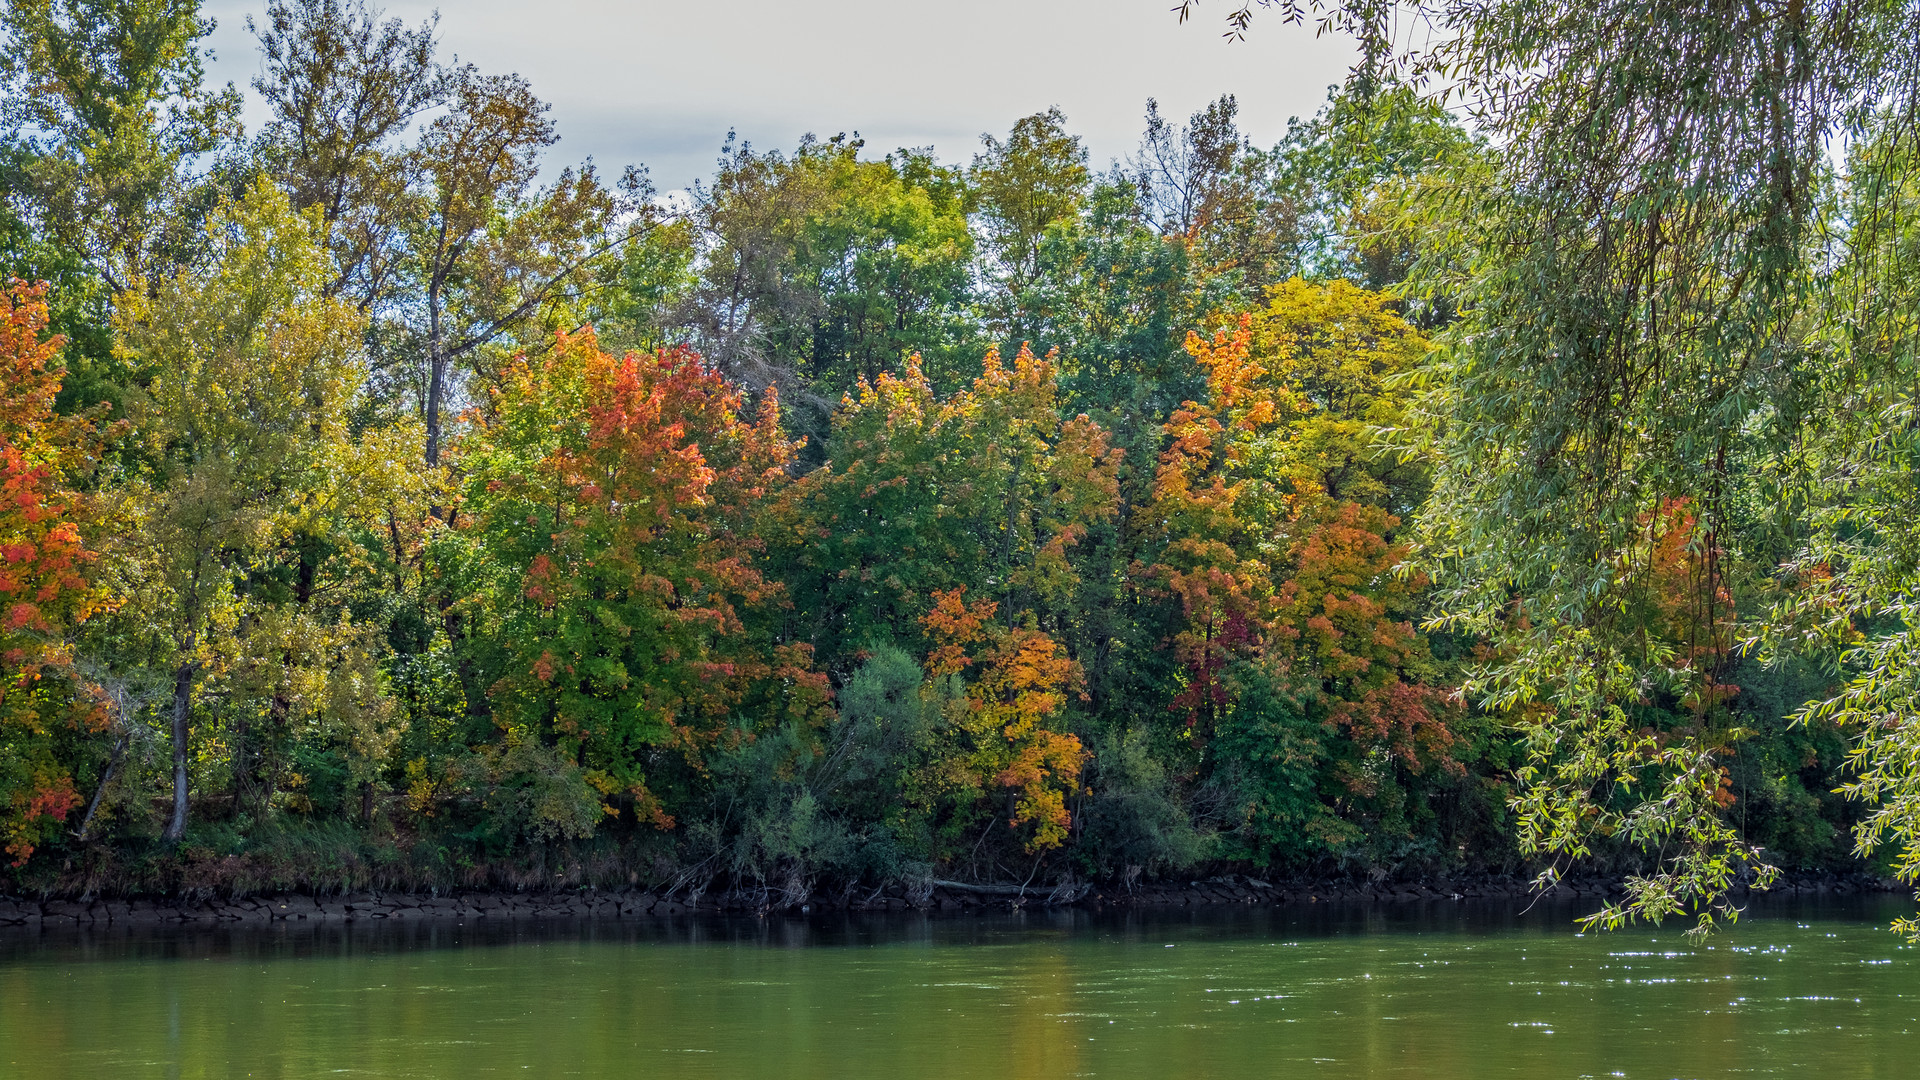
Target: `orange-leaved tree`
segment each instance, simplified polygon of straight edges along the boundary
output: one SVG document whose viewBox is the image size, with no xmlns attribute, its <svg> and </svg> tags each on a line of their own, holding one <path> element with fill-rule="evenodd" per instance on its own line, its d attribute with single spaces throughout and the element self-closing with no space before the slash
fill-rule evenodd
<svg viewBox="0 0 1920 1080">
<path fill-rule="evenodd" d="M 1273 590 L 1267 559 L 1240 503 L 1248 482 L 1235 471 L 1239 455 L 1231 423 L 1256 426 L 1273 418 L 1272 398 L 1257 396 L 1254 384 L 1266 371 L 1249 358 L 1250 319 L 1243 316 L 1232 331 L 1222 330 L 1209 340 L 1190 333 L 1186 347 L 1209 374 L 1209 401 L 1184 403 L 1163 426 L 1168 442 L 1158 466 L 1148 515 L 1152 562 L 1138 565 L 1133 570 L 1179 602 L 1178 629 L 1171 642 L 1184 673 L 1184 684 L 1172 703 L 1198 738 L 1208 737 L 1232 696 L 1227 667 L 1260 655 L 1271 621 Z"/>
<path fill-rule="evenodd" d="M 1376 295 L 1342 282 L 1313 284 L 1295 280 L 1271 289 L 1269 303 L 1209 337 L 1190 334 L 1186 347 L 1209 376 L 1206 402 L 1188 402 L 1170 418 L 1149 520 L 1162 532 L 1144 573 L 1181 606 L 1173 644 L 1185 671 L 1185 686 L 1173 702 L 1198 739 L 1222 739 L 1212 752 L 1213 766 L 1236 774 L 1256 848 L 1295 845 L 1303 832 L 1324 852 L 1382 840 L 1400 825 L 1356 824 L 1405 793 L 1383 789 L 1382 778 L 1419 774 L 1437 763 L 1452 771 L 1449 692 L 1412 620 L 1424 581 L 1395 571 L 1407 556 L 1392 509 L 1417 500 L 1421 469 L 1376 449 L 1377 433 L 1397 422 L 1402 406 L 1391 379 L 1424 356 L 1427 343 Z"/>
<path fill-rule="evenodd" d="M 1295 279 L 1271 289 L 1268 305 L 1253 314 L 1250 353 L 1264 369 L 1234 405 L 1235 456 L 1258 482 L 1248 504 L 1286 573 L 1276 595 L 1275 629 L 1285 641 L 1289 678 L 1359 750 L 1386 754 L 1397 768 L 1416 773 L 1437 762 L 1451 769 L 1448 688 L 1441 686 L 1426 643 L 1412 626 L 1423 578 L 1395 573 L 1409 551 L 1394 535 L 1401 522 L 1394 511 L 1411 508 L 1424 491 L 1423 465 L 1382 448 L 1382 435 L 1404 421 L 1406 394 L 1392 381 L 1424 358 L 1430 346 L 1421 334 L 1388 307 L 1386 297 L 1342 281 L 1320 284 Z M 1352 760 L 1345 766 L 1347 786 L 1367 790 L 1378 772 Z"/>
<path fill-rule="evenodd" d="M 543 359 L 517 361 L 504 373 L 456 451 L 468 478 L 457 544 L 478 588 L 463 603 L 474 627 L 474 662 L 486 669 L 493 713 L 509 744 L 545 745 L 601 794 L 661 827 L 672 825 L 671 809 L 650 783 L 647 766 L 662 750 L 697 766 L 701 751 L 726 732 L 737 709 L 771 720 L 782 712 L 817 720 L 829 697 L 824 677 L 812 670 L 809 647 L 756 632 L 758 612 L 781 603 L 781 588 L 760 569 L 756 515 L 784 480 L 794 446 L 782 436 L 772 392 L 751 412 L 740 391 L 688 350 L 618 357 L 601 352 L 591 331 L 561 336 Z M 592 829 L 593 815 L 561 814 L 551 831 L 580 835 Z"/>
<path fill-rule="evenodd" d="M 960 774 L 966 786 L 984 795 L 1004 790 L 1012 807 L 1006 821 L 1014 831 L 1029 826 L 1024 847 L 1031 853 L 1061 846 L 1072 824 L 1065 798 L 1076 790 L 1087 755 L 1077 736 L 1050 729 L 1081 679 L 1079 668 L 1053 639 L 1030 625 L 1008 629 L 993 621 L 998 604 L 985 600 L 966 603 L 964 587 L 933 595 L 933 606 L 922 622 L 935 645 L 927 660 L 927 672 L 934 681 L 956 679 L 965 685 L 965 695 L 954 695 L 947 703 L 948 720 L 965 741 Z"/>
<path fill-rule="evenodd" d="M 1702 527 L 1696 505 L 1688 498 L 1663 498 L 1655 511 L 1641 514 L 1644 541 L 1629 548 L 1624 558 L 1644 558 L 1647 564 L 1638 600 L 1640 624 L 1652 632 L 1646 636 L 1653 649 L 1672 652 L 1666 665 L 1676 679 L 1681 708 L 1698 719 L 1737 696 L 1741 688 L 1724 680 L 1736 660 L 1735 603 L 1728 581 L 1725 553 L 1713 531 Z"/>
<path fill-rule="evenodd" d="M 56 416 L 52 406 L 64 372 L 58 360 L 63 339 L 45 334 L 49 320 L 44 288 L 13 281 L 0 290 L 0 840 L 12 864 L 21 866 L 80 803 L 69 755 L 62 753 L 63 734 L 99 728 L 105 717 L 96 697 L 73 670 L 71 630 L 102 602 L 102 593 L 87 576 L 95 556 L 84 545 L 80 525 L 86 506 L 67 481 L 85 456 L 86 421 Z"/>
</svg>

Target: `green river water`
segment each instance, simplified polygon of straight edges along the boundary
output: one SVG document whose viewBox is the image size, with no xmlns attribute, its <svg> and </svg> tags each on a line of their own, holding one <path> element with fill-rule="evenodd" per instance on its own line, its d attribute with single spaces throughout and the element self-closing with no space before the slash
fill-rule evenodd
<svg viewBox="0 0 1920 1080">
<path fill-rule="evenodd" d="M 988 916 L 490 926 L 427 923 L 235 932 L 0 934 L 0 1076 L 12 1078 L 410 1077 L 1128 1077 L 1920 1077 L 1920 956 L 1884 928 L 1911 903 L 1892 896 L 1843 904 L 1758 905 L 1738 928 L 1692 943 L 1674 928 L 1576 936 L 1567 909 L 1521 913 L 1463 905 L 1362 909 L 1313 906 L 1175 917 L 1034 913 Z"/>
</svg>

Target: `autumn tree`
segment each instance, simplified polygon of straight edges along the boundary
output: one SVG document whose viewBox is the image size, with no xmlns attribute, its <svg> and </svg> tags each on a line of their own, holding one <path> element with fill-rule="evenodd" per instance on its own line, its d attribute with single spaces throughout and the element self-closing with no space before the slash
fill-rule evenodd
<svg viewBox="0 0 1920 1080">
<path fill-rule="evenodd" d="M 59 358 L 62 339 L 48 336 L 45 288 L 13 281 L 0 291 L 0 837 L 14 866 L 22 865 L 83 800 L 75 785 L 73 735 L 95 732 L 106 720 L 96 694 L 74 668 L 73 630 L 107 599 L 94 581 L 96 553 L 86 545 L 81 529 L 90 510 L 71 483 L 88 458 L 86 422 L 55 417 L 52 409 L 62 374 Z"/>
<path fill-rule="evenodd" d="M 445 100 L 448 77 L 436 60 L 435 18 L 409 30 L 399 19 L 381 20 L 379 11 L 358 0 L 274 0 L 257 25 L 250 15 L 246 24 L 258 39 L 264 65 L 253 83 L 274 116 L 259 136 L 262 161 L 286 190 L 296 210 L 319 209 L 338 273 L 329 291 L 351 298 L 364 312 L 382 304 L 398 285 L 403 235 L 422 161 L 400 141 L 418 116 Z"/>
<path fill-rule="evenodd" d="M 995 600 L 1010 625 L 1032 615 L 1045 628 L 1058 629 L 1078 580 L 1074 552 L 1091 527 L 1111 518 L 1116 509 L 1118 455 L 1099 426 L 1085 416 L 1064 417 L 1056 383 L 1056 363 L 1023 349 L 1009 368 L 991 351 L 970 388 L 941 399 L 915 361 L 900 378 L 886 373 L 845 399 L 836 417 L 827 462 L 793 486 L 782 511 L 786 536 L 776 536 L 777 555 L 792 586 L 800 625 L 830 663 L 878 641 L 918 640 L 931 597 L 965 587 L 982 600 Z"/>
<path fill-rule="evenodd" d="M 1232 698 L 1224 673 L 1232 663 L 1258 654 L 1270 614 L 1273 582 L 1241 501 L 1246 492 L 1246 480 L 1233 474 L 1232 410 L 1243 403 L 1251 381 L 1264 371 L 1248 359 L 1250 320 L 1244 317 L 1235 332 L 1221 331 L 1210 341 L 1192 334 L 1187 347 L 1208 373 L 1210 404 L 1187 402 L 1164 425 L 1169 444 L 1160 457 L 1149 510 L 1152 533 L 1142 552 L 1154 561 L 1134 567 L 1139 577 L 1151 580 L 1178 604 L 1179 628 L 1170 643 L 1187 674 L 1174 706 L 1185 711 L 1187 726 L 1206 736 Z M 1270 401 L 1253 414 L 1257 419 L 1272 416 Z"/>
<path fill-rule="evenodd" d="M 1064 114 L 1056 107 L 1018 120 L 1005 140 L 983 134 L 983 149 L 975 158 L 968 177 L 976 189 L 989 246 L 995 295 L 989 299 L 990 319 L 1004 332 L 1018 321 L 1020 296 L 1033 285 L 1040 271 L 1041 244 L 1051 226 L 1074 219 L 1081 208 L 1091 179 L 1087 164 L 1087 153 L 1079 138 L 1066 131 Z"/>
<path fill-rule="evenodd" d="M 119 316 L 124 349 L 159 374 L 133 417 L 147 465 L 115 494 L 111 582 L 125 600 L 116 613 L 115 637 L 127 644 L 119 663 L 139 662 L 165 672 L 171 685 L 172 809 L 165 836 L 179 841 L 188 826 L 191 743 L 205 688 L 272 661 L 306 668 L 303 708 L 375 729 L 385 709 L 376 673 L 362 659 L 366 645 L 351 628 L 308 607 L 315 584 L 314 530 L 336 499 L 354 440 L 346 422 L 360 376 L 361 320 L 347 301 L 327 295 L 335 271 L 321 239 L 317 217 L 295 213 L 284 195 L 263 180 L 213 216 L 206 241 L 218 257 L 209 270 L 161 281 L 128 297 Z M 291 692 L 282 677 L 253 679 L 267 697 Z M 275 567 L 290 559 L 286 582 Z"/>
<path fill-rule="evenodd" d="M 974 801 L 1004 791 L 1010 810 L 1003 818 L 1010 829 L 1024 833 L 1024 849 L 1029 853 L 1059 848 L 1068 837 L 1072 819 L 1065 800 L 1078 790 L 1079 774 L 1087 756 L 1077 736 L 1054 730 L 1072 692 L 1078 689 L 1079 671 L 1059 644 L 1030 624 L 1006 628 L 995 621 L 995 601 L 966 602 L 964 586 L 935 595 L 923 623 L 933 646 L 925 665 L 935 694 L 942 680 L 957 680 L 966 690 L 943 702 L 951 743 L 950 758 L 933 762 L 919 795 L 937 794 L 958 804 L 956 819 L 945 823 L 948 832 L 973 822 Z"/>
<path fill-rule="evenodd" d="M 744 709 L 770 723 L 788 712 L 808 718 L 826 702 L 825 683 L 811 671 L 809 646 L 766 637 L 761 609 L 778 605 L 782 590 L 762 573 L 755 523 L 782 484 L 793 447 L 782 435 L 773 396 L 751 409 L 740 392 L 688 350 L 611 357 L 586 333 L 561 337 L 545 356 L 511 366 L 460 443 L 460 464 L 467 478 L 458 531 L 447 539 L 442 561 L 462 578 L 469 598 L 460 602 L 493 716 L 507 747 L 547 747 L 599 793 L 663 828 L 673 822 L 649 772 L 661 754 L 695 762 Z M 592 820 L 574 818 L 561 832 L 591 831 Z"/>
<path fill-rule="evenodd" d="M 1422 581 L 1394 572 L 1409 556 L 1390 508 L 1417 496 L 1419 471 L 1373 444 L 1405 407 L 1389 381 L 1424 356 L 1426 341 L 1372 294 L 1341 281 L 1317 286 L 1295 280 L 1273 288 L 1268 305 L 1208 339 L 1192 335 L 1187 346 L 1209 375 L 1208 399 L 1175 412 L 1155 491 L 1154 519 L 1165 522 L 1165 544 L 1147 572 L 1178 602 L 1185 625 L 1171 641 L 1186 668 L 1186 684 L 1175 701 L 1197 738 L 1220 739 L 1213 751 L 1217 767 L 1240 776 L 1249 795 L 1249 833 L 1268 846 L 1304 829 L 1325 852 L 1352 848 L 1367 834 L 1360 823 L 1388 775 L 1416 776 L 1436 767 L 1454 771 L 1447 691 L 1413 622 Z"/>
</svg>

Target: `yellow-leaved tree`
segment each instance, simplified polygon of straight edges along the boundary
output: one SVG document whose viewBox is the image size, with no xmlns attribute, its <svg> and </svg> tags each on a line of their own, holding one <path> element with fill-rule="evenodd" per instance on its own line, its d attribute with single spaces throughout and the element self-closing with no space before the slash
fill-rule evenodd
<svg viewBox="0 0 1920 1080">
<path fill-rule="evenodd" d="M 133 657 L 171 682 L 172 811 L 163 836 L 176 842 L 186 833 L 194 729 L 198 723 L 227 720 L 213 748 L 227 753 L 237 798 L 262 805 L 271 792 L 273 770 L 261 768 L 258 749 L 293 725 L 320 725 L 338 743 L 364 785 L 397 736 L 367 627 L 353 621 L 344 602 L 358 563 L 345 518 L 368 513 L 379 492 L 403 491 L 418 441 L 393 432 L 357 436 L 348 421 L 361 387 L 364 320 L 349 304 L 325 294 L 334 272 L 314 217 L 294 212 L 284 195 L 263 181 L 210 215 L 206 267 L 128 290 L 117 317 L 122 350 L 155 378 L 133 405 L 139 467 L 118 492 L 110 547 L 113 585 L 123 598 L 113 623 L 120 657 Z"/>
<path fill-rule="evenodd" d="M 1380 295 L 1342 282 L 1319 284 L 1295 279 L 1271 289 L 1268 302 L 1209 339 L 1191 334 L 1186 347 L 1209 376 L 1206 401 L 1186 403 L 1166 425 L 1171 444 L 1161 459 L 1150 516 L 1166 533 L 1156 559 L 1142 571 L 1180 605 L 1180 628 L 1172 640 L 1185 672 L 1176 706 L 1240 800 L 1242 852 L 1255 859 L 1360 855 L 1390 848 L 1407 821 L 1405 777 L 1437 765 L 1452 770 L 1451 705 L 1413 617 L 1422 580 L 1394 572 L 1407 555 L 1395 513 L 1420 497 L 1422 465 L 1382 450 L 1383 433 L 1401 422 L 1405 395 L 1393 382 L 1426 354 L 1427 343 Z"/>
</svg>

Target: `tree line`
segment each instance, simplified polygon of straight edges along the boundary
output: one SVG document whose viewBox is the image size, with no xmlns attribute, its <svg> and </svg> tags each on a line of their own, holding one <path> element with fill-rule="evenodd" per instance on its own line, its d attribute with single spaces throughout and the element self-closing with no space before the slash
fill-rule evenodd
<svg viewBox="0 0 1920 1080">
<path fill-rule="evenodd" d="M 641 169 L 552 168 L 555 127 L 527 82 L 442 56 L 433 19 L 411 27 L 355 0 L 272 0 L 255 22 L 265 126 L 243 131 L 239 90 L 207 86 L 194 0 L 21 0 L 5 10 L 0 435 L 6 440 L 0 519 L 0 825 L 14 881 L 177 885 L 239 862 L 258 884 L 322 884 L 345 867 L 419 883 L 546 877 L 751 884 L 798 902 L 817 889 L 896 880 L 1133 880 L 1214 866 L 1313 875 L 1555 874 L 1593 861 L 1633 876 L 1613 919 L 1705 911 L 1735 882 L 1843 864 L 1884 838 L 1904 842 L 1904 424 L 1911 101 L 1808 60 L 1824 47 L 1863 72 L 1908 71 L 1914 50 L 1662 13 L 1646 41 L 1714 40 L 1753 62 L 1668 100 L 1675 54 L 1621 39 L 1598 14 L 1530 0 L 1436 6 L 1456 108 L 1431 88 L 1439 60 L 1394 55 L 1360 7 L 1329 13 L 1368 44 L 1354 79 L 1268 148 L 1241 131 L 1231 95 L 1178 122 L 1149 101 L 1138 149 L 1098 169 L 1058 108 L 1022 118 L 963 163 L 839 135 L 769 152 L 729 136 L 709 181 L 662 199 Z M 1817 136 L 1846 122 L 1856 135 L 1843 165 Z"/>
</svg>

